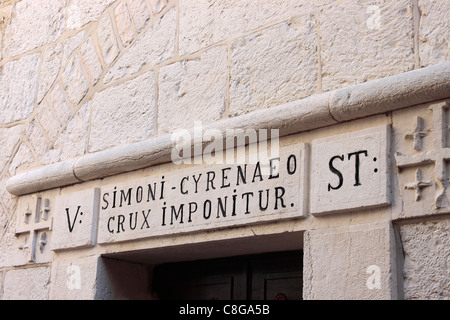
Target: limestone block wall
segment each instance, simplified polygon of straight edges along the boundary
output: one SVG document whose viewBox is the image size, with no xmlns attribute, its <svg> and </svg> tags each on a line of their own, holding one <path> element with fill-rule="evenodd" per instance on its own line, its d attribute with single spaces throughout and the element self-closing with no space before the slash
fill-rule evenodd
<svg viewBox="0 0 450 320">
<path fill-rule="evenodd" d="M 446 0 L 364 0 L 358 1 L 252 0 L 225 1 L 215 0 L 0 0 L 0 298 L 20 297 L 21 291 L 8 292 L 8 283 L 22 276 L 23 270 L 10 270 L 11 264 L 2 253 L 9 251 L 8 242 L 14 235 L 16 198 L 6 191 L 6 181 L 17 173 L 115 147 L 163 135 L 178 128 L 192 127 L 195 120 L 207 123 L 296 100 L 316 94 L 437 64 L 450 59 L 450 2 Z M 34 284 L 43 299 L 49 297 L 44 288 L 49 284 L 49 266 L 45 264 L 34 271 L 48 279 Z M 414 242 L 409 240 L 416 226 L 401 228 L 405 238 L 405 252 L 414 247 Z M 424 269 L 412 259 L 405 261 L 407 275 Z M 448 226 L 434 227 L 424 224 L 416 228 L 448 230 Z M 417 296 L 406 288 L 404 296 L 413 298 Z"/>
</svg>

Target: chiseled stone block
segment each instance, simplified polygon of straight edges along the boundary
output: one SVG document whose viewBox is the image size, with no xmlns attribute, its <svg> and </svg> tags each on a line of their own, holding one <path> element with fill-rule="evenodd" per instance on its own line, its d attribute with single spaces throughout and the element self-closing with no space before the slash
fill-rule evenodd
<svg viewBox="0 0 450 320">
<path fill-rule="evenodd" d="M 96 242 L 99 203 L 100 189 L 95 188 L 56 197 L 55 202 L 52 243 L 52 250 L 56 250 L 79 247 L 94 246 Z"/>
<path fill-rule="evenodd" d="M 39 53 L 25 56 L 17 60 L 13 60 L 5 63 L 0 74 L 0 112 L 2 116 L 0 118 L 0 124 L 2 124 L 24 119 L 28 117 L 33 112 L 37 94 L 40 57 Z"/>
<path fill-rule="evenodd" d="M 115 37 L 111 20 L 109 16 L 104 16 L 100 21 L 97 29 L 97 33 L 100 47 L 102 52 L 103 58 L 107 65 L 109 65 L 112 63 L 119 53 L 119 48 Z"/>
<path fill-rule="evenodd" d="M 225 46 L 211 49 L 202 54 L 197 60 L 179 62 L 161 68 L 159 75 L 159 98 L 158 121 L 159 133 L 166 133 L 176 129 L 192 127 L 194 121 L 202 121 L 206 123 L 221 119 L 225 106 L 227 75 L 227 51 Z"/>
<path fill-rule="evenodd" d="M 92 37 L 89 37 L 83 45 L 81 46 L 80 53 L 81 60 L 85 68 L 87 77 L 90 79 L 91 84 L 95 85 L 102 75 L 103 69 L 98 56 L 95 49 Z"/>
<path fill-rule="evenodd" d="M 390 203 L 389 174 L 390 126 L 380 126 L 329 137 L 313 140 L 312 147 L 311 200 L 311 213 L 315 215 L 340 212 L 382 206 Z"/>
<path fill-rule="evenodd" d="M 400 229 L 401 238 L 405 257 L 403 274 L 404 276 L 404 291 L 405 299 L 417 299 L 421 300 L 426 299 L 438 300 L 443 299 L 450 299 L 450 276 L 449 272 L 450 256 L 450 220 L 448 219 L 402 225 Z"/>
<path fill-rule="evenodd" d="M 155 99 L 154 86 L 154 74 L 150 71 L 136 78 L 96 93 L 90 102 L 91 106 L 92 114 L 89 143 L 89 151 L 93 152 L 117 146 L 140 141 L 150 137 L 153 132 L 153 120 Z"/>
<path fill-rule="evenodd" d="M 10 128 L 0 128 L 0 151 L 2 155 L 0 158 L 0 172 L 2 172 L 12 155 L 13 150 L 19 141 L 24 129 L 24 125 L 17 125 Z"/>
<path fill-rule="evenodd" d="M 49 295 L 50 275 L 50 267 L 38 267 L 36 268 L 32 268 L 12 270 L 6 272 L 4 277 L 3 300 L 47 300 Z"/>
<path fill-rule="evenodd" d="M 415 61 L 414 51 L 413 17 L 410 0 L 404 0 L 392 2 L 384 0 L 375 2 L 368 0 L 360 1 L 336 1 L 320 10 L 318 15 L 320 42 L 320 50 L 322 69 L 322 85 L 324 92 L 408 71 L 413 70 Z"/>
<path fill-rule="evenodd" d="M 89 87 L 89 82 L 84 73 L 81 64 L 81 62 L 78 55 L 74 55 L 69 61 L 63 72 L 61 77 L 64 88 L 65 89 L 69 98 L 75 105 L 79 103 L 88 91 Z"/>
<path fill-rule="evenodd" d="M 180 3 L 180 42 L 179 47 L 181 55 L 195 52 L 223 40 L 240 35 L 263 26 L 287 19 L 293 16 L 304 13 L 304 1 L 295 0 L 281 1 L 269 1 L 262 0 L 252 1 L 240 0 L 231 2 L 218 0 L 208 1 L 204 0 L 195 2 L 182 0 Z"/>
<path fill-rule="evenodd" d="M 395 249 L 393 227 L 388 223 L 382 222 L 373 224 L 356 225 L 344 227 L 306 231 L 304 235 L 304 266 L 303 277 L 304 281 L 303 292 L 303 299 L 308 300 L 347 299 L 397 299 L 396 284 L 396 264 L 393 253 Z"/>
<path fill-rule="evenodd" d="M 140 33 L 150 20 L 151 16 L 145 0 L 127 0 L 128 7 L 135 26 L 137 32 Z"/>
<path fill-rule="evenodd" d="M 176 29 L 176 12 L 173 8 L 165 14 L 161 19 L 155 22 L 152 26 L 145 30 L 135 42 L 123 53 L 111 67 L 104 77 L 103 82 L 105 83 L 122 78 L 124 76 L 133 74 L 139 71 L 145 65 L 154 66 L 172 57 L 175 49 Z"/>
<path fill-rule="evenodd" d="M 44 54 L 42 58 L 42 63 L 40 71 L 40 75 L 38 93 L 37 101 L 40 102 L 44 97 L 56 79 L 58 75 L 61 65 L 61 45 L 57 45 L 48 47 Z"/>
<path fill-rule="evenodd" d="M 55 0 L 51 1 L 41 0 L 26 0 L 16 3 L 13 14 L 13 18 L 11 24 L 11 37 L 9 45 L 10 55 L 13 56 L 18 55 L 32 49 L 39 47 L 56 40 L 62 34 L 64 26 L 64 10 L 66 1 L 62 0 Z"/>
<path fill-rule="evenodd" d="M 67 20 L 66 24 L 68 29 L 74 30 L 82 27 L 88 23 L 93 21 L 98 20 L 105 10 L 109 5 L 117 0 L 69 0 L 66 11 Z"/>
<path fill-rule="evenodd" d="M 87 145 L 87 140 L 89 129 L 89 125 L 91 110 L 90 103 L 85 103 L 68 123 L 64 130 L 60 134 L 53 144 L 53 148 L 49 150 L 44 159 L 45 164 L 53 163 L 73 159 L 82 155 L 85 153 Z"/>
<path fill-rule="evenodd" d="M 418 0 L 419 9 L 421 14 L 420 18 L 419 33 L 419 46 L 421 66 L 427 66 L 450 60 L 450 21 L 449 17 L 450 7 L 450 2 L 446 0 Z"/>
<path fill-rule="evenodd" d="M 65 66 L 69 58 L 73 53 L 80 45 L 82 43 L 86 36 L 86 32 L 87 31 L 83 30 L 76 34 L 64 40 L 62 45 L 63 45 L 62 65 Z"/>
<path fill-rule="evenodd" d="M 123 46 L 128 46 L 134 37 L 134 33 L 131 18 L 127 6 L 126 1 L 122 0 L 119 4 L 114 11 L 116 23 L 119 35 Z"/>
<path fill-rule="evenodd" d="M 230 112 L 233 116 L 299 99 L 313 94 L 317 87 L 317 73 L 316 34 L 314 27 L 314 17 L 310 15 L 304 15 L 288 23 L 282 23 L 273 27 L 237 40 L 232 44 L 230 54 Z"/>
<path fill-rule="evenodd" d="M 49 298 L 53 300 L 91 300 L 96 298 L 97 291 L 101 289 L 104 285 L 106 273 L 103 269 L 101 274 L 99 274 L 101 259 L 98 255 L 91 255 L 91 256 L 79 258 L 72 257 L 66 260 L 56 260 L 52 263 L 51 282 L 52 288 Z"/>
</svg>

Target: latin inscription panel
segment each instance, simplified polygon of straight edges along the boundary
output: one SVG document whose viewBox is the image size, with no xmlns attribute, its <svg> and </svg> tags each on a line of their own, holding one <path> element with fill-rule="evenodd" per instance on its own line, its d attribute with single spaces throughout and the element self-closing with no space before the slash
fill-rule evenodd
<svg viewBox="0 0 450 320">
<path fill-rule="evenodd" d="M 354 210 L 375 207 L 389 204 L 389 170 L 390 126 L 381 126 L 315 140 L 312 144 L 311 206 L 311 214 L 316 215 Z"/>
<path fill-rule="evenodd" d="M 137 180 L 128 182 L 108 185 L 101 188 L 99 219 L 99 243 L 108 243 L 157 236 L 214 229 L 305 216 L 307 160 L 307 145 L 303 143 L 280 148 L 278 156 L 268 156 L 266 161 L 242 164 L 219 164 L 195 166 Z"/>
</svg>

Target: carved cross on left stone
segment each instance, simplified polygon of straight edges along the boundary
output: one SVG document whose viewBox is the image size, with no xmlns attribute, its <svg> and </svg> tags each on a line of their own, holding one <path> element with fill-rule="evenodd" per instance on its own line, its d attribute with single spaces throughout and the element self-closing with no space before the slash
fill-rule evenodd
<svg viewBox="0 0 450 320">
<path fill-rule="evenodd" d="M 35 206 L 31 208 L 28 206 L 25 212 L 18 212 L 20 216 L 18 220 L 18 224 L 15 231 L 16 235 L 29 234 L 27 243 L 18 247 L 21 250 L 28 250 L 28 262 L 36 262 L 36 250 L 43 251 L 47 243 L 47 235 L 45 231 L 51 230 L 51 221 L 49 216 L 50 210 L 50 203 L 49 199 L 43 199 L 40 197 L 35 197 Z M 38 239 L 39 232 L 40 234 Z"/>
<path fill-rule="evenodd" d="M 427 136 L 427 132 L 423 130 L 424 124 L 424 119 L 420 117 L 416 116 L 414 119 L 414 130 L 412 133 L 406 134 L 405 138 L 408 139 L 413 139 L 413 149 L 417 151 L 421 151 L 422 147 L 422 138 L 426 136 Z"/>
</svg>

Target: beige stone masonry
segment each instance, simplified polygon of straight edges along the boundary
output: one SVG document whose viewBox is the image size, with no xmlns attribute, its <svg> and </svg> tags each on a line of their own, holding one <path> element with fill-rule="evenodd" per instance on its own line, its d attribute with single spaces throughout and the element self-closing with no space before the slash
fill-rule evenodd
<svg viewBox="0 0 450 320">
<path fill-rule="evenodd" d="M 307 300 L 350 299 L 365 299 L 369 300 L 378 299 L 384 300 L 389 299 L 397 299 L 396 274 L 396 261 L 393 257 L 394 237 L 394 232 L 391 222 L 381 222 L 371 224 L 316 230 L 305 231 L 304 240 L 305 245 L 304 252 L 304 276 L 303 299 Z M 341 274 L 346 274 L 345 278 Z"/>
<path fill-rule="evenodd" d="M 317 95 L 271 108 L 215 122 L 206 128 L 215 128 L 225 133 L 227 129 L 247 129 L 276 128 L 280 130 L 280 136 L 322 127 L 341 122 L 400 109 L 413 105 L 446 98 L 450 96 L 450 61 L 438 65 L 417 70 Z M 174 145 L 169 134 L 159 137 L 86 155 L 79 158 L 19 174 L 8 180 L 7 190 L 14 195 L 20 195 L 63 186 L 130 171 L 171 161 L 169 156 Z"/>
</svg>

